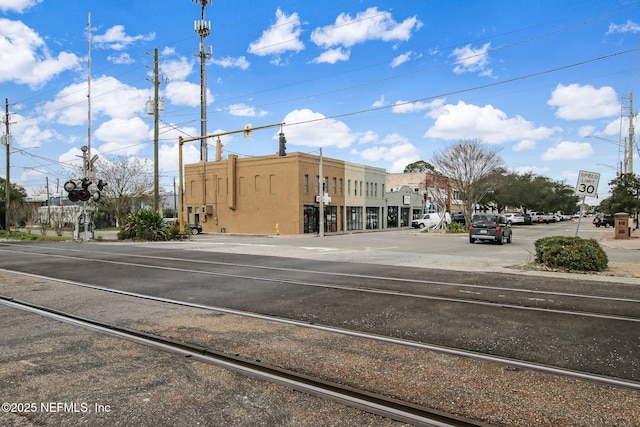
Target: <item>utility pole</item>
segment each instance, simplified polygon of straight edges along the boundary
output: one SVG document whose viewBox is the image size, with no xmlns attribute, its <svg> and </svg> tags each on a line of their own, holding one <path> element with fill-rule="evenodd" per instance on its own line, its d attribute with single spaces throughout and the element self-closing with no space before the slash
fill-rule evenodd
<svg viewBox="0 0 640 427">
<path fill-rule="evenodd" d="M 633 95 L 631 92 L 629 100 L 629 138 L 627 152 L 628 152 L 627 163 L 627 173 L 633 173 L 633 150 L 634 132 L 633 117 L 634 119 L 633 108 Z"/>
<path fill-rule="evenodd" d="M 46 178 L 46 185 L 47 205 L 47 225 L 51 226 L 51 209 L 50 202 L 51 202 L 50 198 L 49 185 L 49 180 L 47 175 Z"/>
<path fill-rule="evenodd" d="M 159 212 L 159 156 L 158 152 L 159 140 L 159 110 L 161 109 L 159 103 L 159 87 L 160 83 L 159 79 L 158 48 L 154 48 L 154 65 L 153 72 L 154 76 L 152 82 L 154 86 L 154 99 L 148 102 L 148 106 L 147 110 L 148 114 L 153 114 L 154 118 L 154 188 L 153 205 L 154 211 Z M 149 102 L 153 104 L 149 109 Z"/>
<path fill-rule="evenodd" d="M 323 157 L 322 146 L 319 150 L 319 183 L 320 187 L 319 210 L 319 237 L 324 237 L 324 185 L 325 187 L 323 172 Z"/>
<path fill-rule="evenodd" d="M 174 206 L 174 212 L 178 213 L 177 212 L 177 200 L 176 185 L 176 181 L 174 176 L 173 180 Z"/>
<path fill-rule="evenodd" d="M 6 132 L 3 139 L 4 139 L 3 143 L 5 144 L 6 148 L 6 170 L 5 193 L 5 228 L 8 232 L 10 229 L 10 223 L 9 219 L 10 217 L 9 213 L 10 209 L 10 153 L 11 137 L 9 127 L 10 127 L 9 116 L 9 102 L 7 97 L 5 100 L 5 128 Z"/>
<path fill-rule="evenodd" d="M 198 55 L 200 59 L 201 91 L 201 137 L 207 136 L 207 114 L 206 110 L 207 106 L 206 62 L 212 56 L 212 51 L 210 46 L 207 50 L 206 43 L 206 38 L 210 35 L 211 29 L 211 25 L 210 21 L 205 21 L 205 7 L 211 5 L 212 0 L 192 0 L 193 2 L 201 4 L 201 19 L 194 22 L 194 29 L 196 33 L 200 38 L 200 49 Z M 205 137 L 200 140 L 200 160 L 204 162 L 208 161 L 208 156 L 207 141 Z"/>
</svg>

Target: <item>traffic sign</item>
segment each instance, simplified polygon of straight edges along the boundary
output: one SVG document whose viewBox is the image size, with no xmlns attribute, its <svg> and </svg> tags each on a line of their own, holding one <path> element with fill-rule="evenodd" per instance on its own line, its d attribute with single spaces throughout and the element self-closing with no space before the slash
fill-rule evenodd
<svg viewBox="0 0 640 427">
<path fill-rule="evenodd" d="M 597 195 L 600 174 L 595 172 L 581 171 L 579 173 L 578 181 L 576 187 L 576 194 L 583 196 L 596 197 Z"/>
</svg>

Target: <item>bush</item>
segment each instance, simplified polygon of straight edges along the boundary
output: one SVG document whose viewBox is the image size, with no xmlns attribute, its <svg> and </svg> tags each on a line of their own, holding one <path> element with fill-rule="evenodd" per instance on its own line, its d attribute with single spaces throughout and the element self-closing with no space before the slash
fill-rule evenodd
<svg viewBox="0 0 640 427">
<path fill-rule="evenodd" d="M 167 240 L 171 237 L 167 227 L 163 222 L 163 219 L 160 213 L 147 209 L 140 209 L 128 215 L 125 220 L 118 234 L 118 239 L 123 240 L 127 239 L 140 240 L 149 240 L 154 241 Z"/>
<path fill-rule="evenodd" d="M 608 269 L 608 258 L 605 252 L 600 245 L 595 239 L 583 239 L 578 237 L 556 236 L 551 236 L 537 240 L 534 244 L 536 252 L 535 261 L 552 268 L 558 268 L 576 271 L 602 271 Z"/>
<path fill-rule="evenodd" d="M 469 230 L 467 226 L 463 224 L 457 223 L 453 222 L 455 223 L 452 223 L 448 224 L 447 229 L 448 233 L 467 233 Z"/>
</svg>

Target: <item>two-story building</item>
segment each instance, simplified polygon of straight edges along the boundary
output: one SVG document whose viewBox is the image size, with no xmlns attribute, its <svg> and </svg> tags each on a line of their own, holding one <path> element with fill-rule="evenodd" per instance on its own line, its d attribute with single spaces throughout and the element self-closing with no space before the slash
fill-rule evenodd
<svg viewBox="0 0 640 427">
<path fill-rule="evenodd" d="M 325 232 L 342 232 L 356 230 L 384 228 L 386 212 L 385 197 L 386 170 L 304 153 L 294 152 L 285 156 L 273 155 L 243 158 L 230 154 L 226 160 L 185 165 L 184 201 L 188 222 L 201 224 L 204 232 L 234 232 L 272 234 L 276 233 L 289 234 L 318 233 L 320 220 L 320 199 L 323 195 L 324 227 Z M 323 179 L 320 175 L 320 163 L 321 159 Z M 324 192 L 320 188 L 324 182 Z"/>
</svg>

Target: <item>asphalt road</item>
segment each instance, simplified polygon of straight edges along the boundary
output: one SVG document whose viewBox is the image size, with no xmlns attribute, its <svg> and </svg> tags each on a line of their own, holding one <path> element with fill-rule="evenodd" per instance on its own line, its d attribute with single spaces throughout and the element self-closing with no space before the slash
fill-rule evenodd
<svg viewBox="0 0 640 427">
<path fill-rule="evenodd" d="M 519 228 L 511 245 L 469 244 L 466 236 L 446 237 L 418 235 L 410 231 L 368 233 L 320 238 L 310 236 L 281 238 L 202 235 L 185 242 L 147 243 L 76 243 L 0 245 L 0 268 L 26 272 L 100 286 L 212 306 L 230 308 L 515 358 L 640 381 L 639 350 L 640 323 L 625 318 L 639 319 L 636 282 L 586 275 L 520 274 L 507 267 L 531 260 L 533 243 L 541 233 L 556 234 L 567 227 L 561 223 Z M 474 268 L 476 264 L 489 268 L 485 271 Z M 554 293 L 541 295 L 526 290 Z"/>
</svg>

